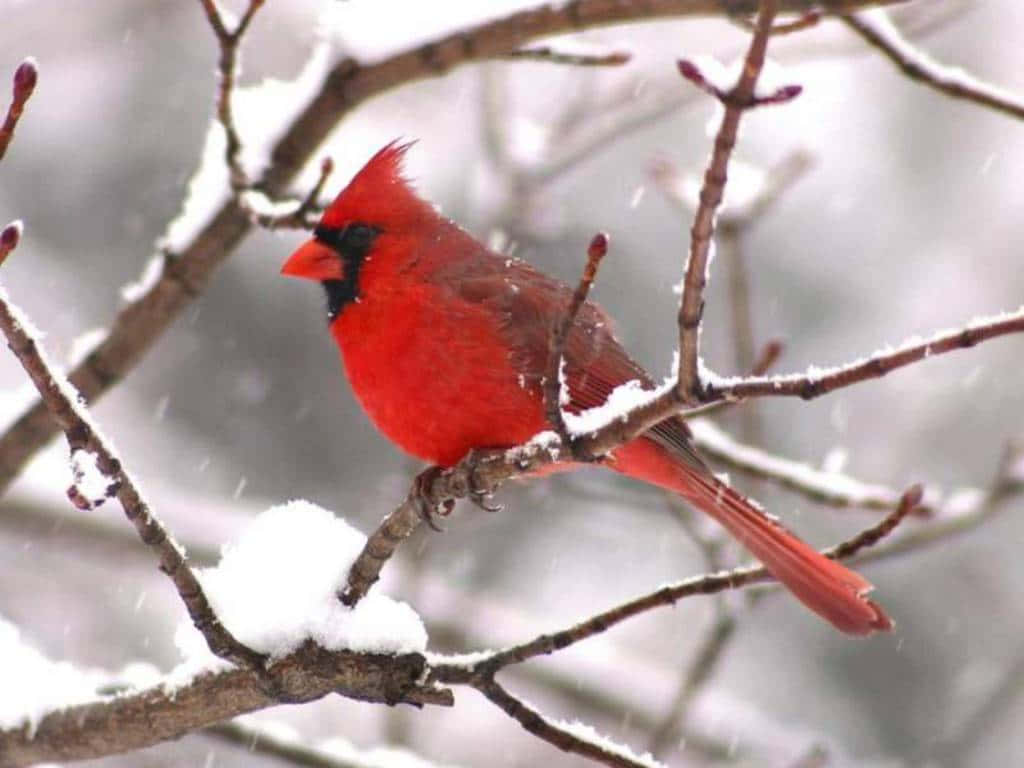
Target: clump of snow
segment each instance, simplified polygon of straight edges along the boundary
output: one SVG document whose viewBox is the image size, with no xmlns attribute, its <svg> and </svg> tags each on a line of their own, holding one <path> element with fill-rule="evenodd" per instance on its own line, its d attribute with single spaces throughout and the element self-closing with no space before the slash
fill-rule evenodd
<svg viewBox="0 0 1024 768">
<path fill-rule="evenodd" d="M 522 445 L 508 450 L 505 455 L 506 461 L 513 462 L 534 457 L 546 452 L 552 460 L 557 460 L 561 446 L 561 439 L 557 433 L 551 430 L 546 430 L 536 434 L 528 441 Z M 567 417 L 571 415 L 567 412 L 563 414 Z"/>
<path fill-rule="evenodd" d="M 272 150 L 287 128 L 321 89 L 332 59 L 330 45 L 321 42 L 314 50 L 302 72 L 293 82 L 269 79 L 256 86 L 234 89 L 232 105 L 235 123 L 242 145 L 239 161 L 250 179 L 258 179 L 269 164 Z M 181 213 L 170 224 L 160 243 L 161 248 L 176 253 L 186 249 L 200 232 L 230 199 L 232 194 L 229 171 L 225 160 L 226 138 L 223 128 L 217 120 L 212 118 L 197 170 L 190 181 Z"/>
<path fill-rule="evenodd" d="M 95 454 L 81 449 L 75 449 L 70 456 L 70 465 L 74 485 L 79 495 L 93 507 L 101 505 L 111 494 L 111 490 L 115 483 L 114 479 L 106 475 L 98 466 Z"/>
<path fill-rule="evenodd" d="M 575 414 L 564 412 L 566 426 L 573 435 L 592 434 L 617 419 L 625 421 L 630 411 L 651 402 L 664 392 L 664 388 L 645 389 L 641 380 L 631 380 L 615 388 L 602 405 Z"/>
<path fill-rule="evenodd" d="M 270 508 L 252 521 L 237 543 L 225 547 L 219 565 L 197 573 L 215 614 L 238 640 L 253 649 L 278 658 L 293 651 L 309 638 L 325 649 L 380 653 L 422 652 L 428 639 L 422 621 L 408 605 L 371 591 L 353 609 L 342 604 L 335 593 L 344 586 L 348 571 L 366 543 L 366 537 L 330 512 L 308 502 L 299 500 Z M 189 623 L 180 627 L 175 639 L 190 669 L 202 668 L 212 658 L 197 630 Z"/>
<path fill-rule="evenodd" d="M 20 639 L 17 627 L 0 617 L 0 678 L 3 682 L 3 692 L 0 696 L 0 730 L 27 727 L 29 735 L 33 735 L 41 719 L 49 712 L 97 700 L 97 687 L 106 679 L 100 672 L 80 670 L 67 662 L 54 662 Z"/>
<path fill-rule="evenodd" d="M 164 253 L 157 253 L 149 259 L 142 273 L 138 279 L 122 286 L 120 290 L 121 297 L 125 302 L 132 303 L 140 299 L 147 294 L 163 275 L 165 258 Z"/>
</svg>

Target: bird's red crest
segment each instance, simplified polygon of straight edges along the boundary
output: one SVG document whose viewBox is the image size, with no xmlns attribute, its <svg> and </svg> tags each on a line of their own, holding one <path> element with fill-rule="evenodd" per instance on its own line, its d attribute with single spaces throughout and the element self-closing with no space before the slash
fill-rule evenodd
<svg viewBox="0 0 1024 768">
<path fill-rule="evenodd" d="M 385 229 L 417 219 L 427 210 L 432 210 L 429 205 L 418 197 L 403 174 L 403 157 L 415 141 L 403 143 L 396 140 L 382 147 L 355 175 L 327 209 L 320 224 L 332 228 L 341 228 L 352 222 L 358 222 L 379 226 Z"/>
</svg>

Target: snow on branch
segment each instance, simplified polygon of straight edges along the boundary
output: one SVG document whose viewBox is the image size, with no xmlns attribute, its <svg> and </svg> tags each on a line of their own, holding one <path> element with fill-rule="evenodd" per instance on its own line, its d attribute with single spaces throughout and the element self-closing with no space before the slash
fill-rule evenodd
<svg viewBox="0 0 1024 768">
<path fill-rule="evenodd" d="M 431 679 L 443 683 L 472 683 L 477 677 L 491 675 L 511 664 L 517 664 L 542 655 L 549 655 L 566 647 L 604 632 L 614 625 L 654 608 L 672 605 L 682 599 L 696 595 L 708 595 L 753 584 L 774 581 L 774 577 L 762 566 L 747 566 L 705 575 L 663 586 L 654 591 L 590 617 L 571 627 L 542 635 L 532 640 L 503 650 L 477 656 L 468 663 L 458 660 L 449 663 L 441 656 L 432 657 Z M 886 538 L 910 514 L 917 510 L 924 492 L 920 486 L 913 486 L 902 494 L 895 508 L 885 518 L 835 546 L 822 550 L 822 554 L 832 559 L 846 560 Z"/>
<path fill-rule="evenodd" d="M 1020 96 L 983 81 L 963 69 L 939 63 L 926 53 L 917 48 L 904 37 L 885 11 L 880 8 L 842 17 L 843 21 L 866 41 L 877 49 L 902 71 L 906 76 L 953 98 L 965 100 L 987 107 L 1019 119 L 1024 119 L 1024 99 Z"/>
<path fill-rule="evenodd" d="M 695 443 L 704 454 L 725 463 L 730 467 L 770 481 L 820 502 L 834 506 L 884 510 L 892 509 L 900 497 L 900 492 L 886 486 L 867 483 L 840 472 L 819 470 L 804 463 L 785 458 L 753 446 L 740 443 L 708 419 L 699 418 L 688 421 Z M 930 507 L 922 505 L 918 508 L 919 512 L 929 511 Z"/>
<path fill-rule="evenodd" d="M 337 694 L 361 701 L 452 706 L 451 691 L 421 682 L 426 666 L 420 654 L 387 655 L 355 653 L 350 651 L 327 652 L 310 642 L 267 666 L 266 670 L 231 667 L 183 678 L 173 675 L 143 687 L 130 686 L 109 697 L 95 693 L 89 698 L 84 685 L 76 688 L 74 699 L 66 687 L 60 702 L 51 708 L 33 708 L 35 729 L 31 734 L 24 724 L 10 727 L 0 722 L 0 752 L 5 768 L 45 762 L 88 759 L 151 746 L 238 715 L 284 703 L 302 703 Z"/>
<path fill-rule="evenodd" d="M 703 293 L 706 283 L 717 209 L 722 201 L 730 158 L 737 140 L 740 121 L 745 111 L 761 104 L 788 101 L 800 92 L 799 86 L 783 86 L 765 97 L 757 94 L 757 83 L 765 62 L 767 45 L 779 4 L 773 0 L 760 2 L 755 30 L 738 79 L 728 90 L 708 72 L 703 72 L 692 60 L 680 60 L 678 66 L 682 76 L 713 95 L 722 103 L 724 110 L 704 179 L 691 229 L 691 238 L 683 282 L 683 292 L 678 314 L 679 338 L 679 357 L 676 394 L 679 400 L 693 405 L 699 402 L 701 385 L 698 370 L 700 329 L 704 307 Z"/>
<path fill-rule="evenodd" d="M 378 59 L 361 61 L 347 57 L 334 62 L 318 48 L 288 103 L 275 105 L 247 120 L 237 96 L 233 104 L 236 121 L 245 121 L 247 132 L 269 126 L 262 139 L 249 134 L 245 138 L 245 151 L 257 148 L 265 166 L 255 184 L 272 199 L 285 194 L 323 140 L 343 117 L 383 91 L 431 75 L 440 75 L 458 66 L 503 55 L 537 39 L 617 23 L 724 13 L 719 5 L 680 0 L 659 3 L 656 8 L 646 3 L 608 3 L 603 0 L 583 0 L 557 6 L 545 3 L 495 19 L 491 11 L 481 24 L 422 42 L 394 44 Z M 118 312 L 106 341 L 70 372 L 69 379 L 89 401 L 95 401 L 128 373 L 189 302 L 203 291 L 212 274 L 237 247 L 252 225 L 250 212 L 233 201 L 223 159 L 226 146 L 221 128 L 211 129 L 206 150 L 180 217 L 169 225 L 163 242 L 174 257 L 147 290 Z M 7 487 L 24 465 L 57 432 L 40 400 L 0 436 L 0 491 Z M 828 14 L 850 13 L 877 4 L 898 4 L 905 0 L 825 0 L 818 5 Z M 738 0 L 729 5 L 730 14 L 756 13 L 757 0 Z M 779 12 L 806 12 L 806 0 L 779 0 Z M 358 11 L 364 4 L 333 3 L 338 11 Z M 266 120 L 267 114 L 280 115 L 280 120 Z"/>
<path fill-rule="evenodd" d="M 41 719 L 49 712 L 77 705 L 96 698 L 96 688 L 105 678 L 99 673 L 80 670 L 66 662 L 54 662 L 21 639 L 18 628 L 0 617 L 0 678 L 3 682 L 3 694 L 0 698 L 0 758 L 6 755 L 3 745 L 3 731 L 21 731 L 30 739 L 35 737 Z"/>
<path fill-rule="evenodd" d="M 237 542 L 226 547 L 217 566 L 199 571 L 197 576 L 217 617 L 242 644 L 273 659 L 283 658 L 310 640 L 326 651 L 343 650 L 379 654 L 406 654 L 426 650 L 427 634 L 420 619 L 409 606 L 375 592 L 351 609 L 341 603 L 335 594 L 367 538 L 332 513 L 306 501 L 298 500 L 270 508 L 252 521 Z M 190 666 L 210 657 L 202 637 L 191 623 L 181 626 L 175 640 L 188 656 Z"/>
<path fill-rule="evenodd" d="M 574 458 L 585 461 L 588 457 L 576 454 L 574 448 L 576 444 L 569 432 L 567 425 L 568 414 L 562 410 L 569 400 L 568 386 L 564 376 L 564 350 L 571 330 L 596 278 L 601 261 L 607 252 L 610 237 L 605 233 L 598 233 L 592 239 L 587 250 L 587 259 L 579 282 L 563 315 L 559 317 L 551 330 L 548 357 L 544 379 L 543 394 L 546 418 L 558 434 L 564 446 L 573 451 Z"/>
<path fill-rule="evenodd" d="M 885 348 L 868 357 L 835 367 L 811 366 L 805 373 L 757 377 L 724 378 L 704 369 L 704 400 L 741 400 L 746 398 L 764 396 L 796 396 L 808 400 L 856 383 L 884 376 L 891 371 L 952 351 L 969 348 L 986 341 L 1006 335 L 1024 332 L 1024 305 L 1014 311 L 976 318 L 960 329 L 939 331 L 924 341 L 915 336 L 894 348 Z"/>
<path fill-rule="evenodd" d="M 193 572 L 186 562 L 184 553 L 153 513 L 109 442 L 102 434 L 85 407 L 84 402 L 74 387 L 49 361 L 36 339 L 38 332 L 20 309 L 10 303 L 5 292 L 0 288 L 0 327 L 11 349 L 32 381 L 55 421 L 64 432 L 74 459 L 75 484 L 69 492 L 70 498 L 81 506 L 89 506 L 95 496 L 107 497 L 115 494 L 142 541 L 159 556 L 161 568 L 173 582 L 193 621 L 216 654 L 234 662 L 259 667 L 264 658 L 238 642 L 217 620 Z"/>
</svg>

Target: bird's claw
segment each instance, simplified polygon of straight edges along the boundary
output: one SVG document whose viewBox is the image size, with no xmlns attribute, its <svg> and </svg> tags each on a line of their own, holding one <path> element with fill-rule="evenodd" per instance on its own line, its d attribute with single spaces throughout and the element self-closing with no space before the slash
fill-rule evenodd
<svg viewBox="0 0 1024 768">
<path fill-rule="evenodd" d="M 431 491 L 434 482 L 444 471 L 441 467 L 433 466 L 418 474 L 415 481 L 415 491 L 412 496 L 412 500 L 421 519 L 433 530 L 437 532 L 443 532 L 443 529 L 435 523 L 436 517 L 447 517 L 454 510 L 455 500 L 448 497 L 438 502 L 433 499 Z"/>
<path fill-rule="evenodd" d="M 504 511 L 504 505 L 493 501 L 493 494 L 486 492 L 473 490 L 468 497 L 474 505 L 483 510 L 490 513 L 497 513 Z"/>
</svg>

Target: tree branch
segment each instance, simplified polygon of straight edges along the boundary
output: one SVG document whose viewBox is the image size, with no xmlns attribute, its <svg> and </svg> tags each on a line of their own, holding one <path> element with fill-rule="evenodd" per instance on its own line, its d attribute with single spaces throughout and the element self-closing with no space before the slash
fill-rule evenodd
<svg viewBox="0 0 1024 768">
<path fill-rule="evenodd" d="M 737 140 L 739 124 L 743 113 L 755 105 L 754 95 L 757 81 L 764 63 L 766 50 L 777 8 L 776 0 L 763 0 L 760 7 L 755 31 L 745 58 L 740 78 L 728 93 L 715 93 L 725 108 L 700 194 L 700 203 L 695 213 L 678 317 L 679 333 L 679 360 L 677 378 L 677 396 L 681 401 L 692 405 L 702 400 L 697 393 L 701 388 L 698 370 L 700 325 L 704 307 L 703 295 L 716 210 L 721 202 L 727 178 L 728 163 Z M 678 62 L 682 75 L 702 87 L 706 82 L 695 66 L 686 60 Z"/>
<path fill-rule="evenodd" d="M 93 456 L 100 472 L 110 480 L 109 491 L 116 494 L 129 521 L 133 524 L 142 542 L 158 556 L 160 569 L 169 577 L 183 602 L 193 623 L 203 636 L 213 653 L 229 661 L 255 669 L 261 669 L 266 657 L 241 644 L 221 623 L 213 611 L 196 576 L 187 563 L 183 552 L 151 510 L 115 452 L 107 443 L 66 380 L 56 375 L 30 331 L 31 325 L 21 312 L 10 305 L 4 293 L 0 292 L 0 327 L 11 349 L 32 381 L 55 421 L 64 432 L 72 452 L 84 451 Z M 69 493 L 74 501 L 80 494 L 73 490 Z"/>
<path fill-rule="evenodd" d="M 265 0 L 249 0 L 247 8 L 233 31 L 228 29 L 225 20 L 214 0 L 199 0 L 218 42 L 220 53 L 218 63 L 219 80 L 216 103 L 216 116 L 225 133 L 225 161 L 228 167 L 232 186 L 236 191 L 246 188 L 249 184 L 249 179 L 239 159 L 242 146 L 234 119 L 232 107 L 232 94 L 235 84 L 239 45 L 256 12 L 263 4 Z"/>
<path fill-rule="evenodd" d="M 40 719 L 34 731 L 24 727 L 0 730 L 0 766 L 11 768 L 42 762 L 89 759 L 150 746 L 235 716 L 282 703 L 308 702 L 335 693 L 357 700 L 391 704 L 400 703 L 452 706 L 451 691 L 419 683 L 426 665 L 419 653 L 396 656 L 351 653 L 346 651 L 328 652 L 308 643 L 294 653 L 268 666 L 266 676 L 250 669 L 233 668 L 225 671 L 204 673 L 179 685 L 171 679 L 153 687 L 47 713 Z M 274 682 L 272 688 L 267 686 L 267 676 Z"/>
<path fill-rule="evenodd" d="M 591 617 L 569 628 L 540 636 L 528 642 L 500 651 L 475 656 L 465 663 L 460 663 L 457 657 L 450 663 L 440 661 L 431 667 L 429 680 L 445 683 L 471 683 L 480 675 L 492 674 L 509 665 L 521 663 L 535 657 L 550 654 L 598 634 L 627 619 L 654 608 L 673 604 L 684 598 L 699 594 L 707 595 L 752 584 L 775 581 L 764 566 L 748 566 L 712 574 L 707 574 L 669 585 Z M 888 535 L 912 512 L 921 499 L 921 486 L 913 486 L 903 494 L 896 509 L 879 522 L 836 546 L 823 550 L 822 554 L 831 559 L 848 559 L 862 550 L 871 547 Z"/>
<path fill-rule="evenodd" d="M 952 98 L 966 100 L 1018 119 L 1024 119 L 1024 101 L 1021 97 L 984 82 L 958 68 L 941 64 L 906 40 L 886 13 L 880 9 L 842 17 L 842 21 L 878 50 L 895 65 L 909 78 Z"/>
<path fill-rule="evenodd" d="M 576 453 L 576 443 L 569 431 L 563 415 L 563 384 L 565 388 L 564 396 L 568 398 L 568 383 L 563 381 L 564 349 L 571 330 L 596 278 L 600 263 L 607 252 L 609 240 L 607 233 L 598 233 L 592 239 L 587 250 L 587 259 L 579 282 L 564 313 L 552 327 L 547 364 L 543 384 L 544 407 L 546 419 L 559 435 L 563 445 L 570 449 L 577 460 L 590 458 Z"/>
<path fill-rule="evenodd" d="M 557 724 L 520 699 L 512 695 L 491 676 L 474 681 L 473 686 L 523 727 L 528 732 L 566 752 L 579 755 L 612 768 L 653 768 L 657 765 L 649 756 L 639 757 L 622 747 L 615 748 L 609 743 L 600 743 L 595 739 L 580 735 L 580 728 L 571 729 L 562 724 Z"/>
<path fill-rule="evenodd" d="M 351 59 L 341 60 L 327 75 L 323 85 L 283 134 L 271 154 L 271 165 L 256 185 L 272 198 L 282 194 L 340 119 L 367 100 L 397 86 L 427 77 L 443 75 L 460 65 L 486 60 L 514 50 L 533 39 L 606 25 L 680 17 L 755 12 L 756 0 L 667 0 L 609 3 L 604 0 L 582 0 L 562 6 L 544 5 L 501 18 L 394 55 L 368 66 Z M 180 252 L 166 255 L 164 272 L 143 296 L 124 307 L 113 321 L 108 338 L 68 375 L 71 382 L 89 402 L 95 401 L 125 376 L 190 301 L 201 294 L 212 275 L 240 243 L 252 226 L 248 211 L 232 198 L 210 215 L 209 221 Z M 0 493 L 6 488 L 28 460 L 57 433 L 43 405 L 37 402 L 0 437 Z M 807 0 L 780 0 L 780 11 L 799 13 L 816 4 L 830 14 L 850 13 L 872 5 L 901 3 L 906 0 L 828 0 L 813 4 Z"/>
</svg>

